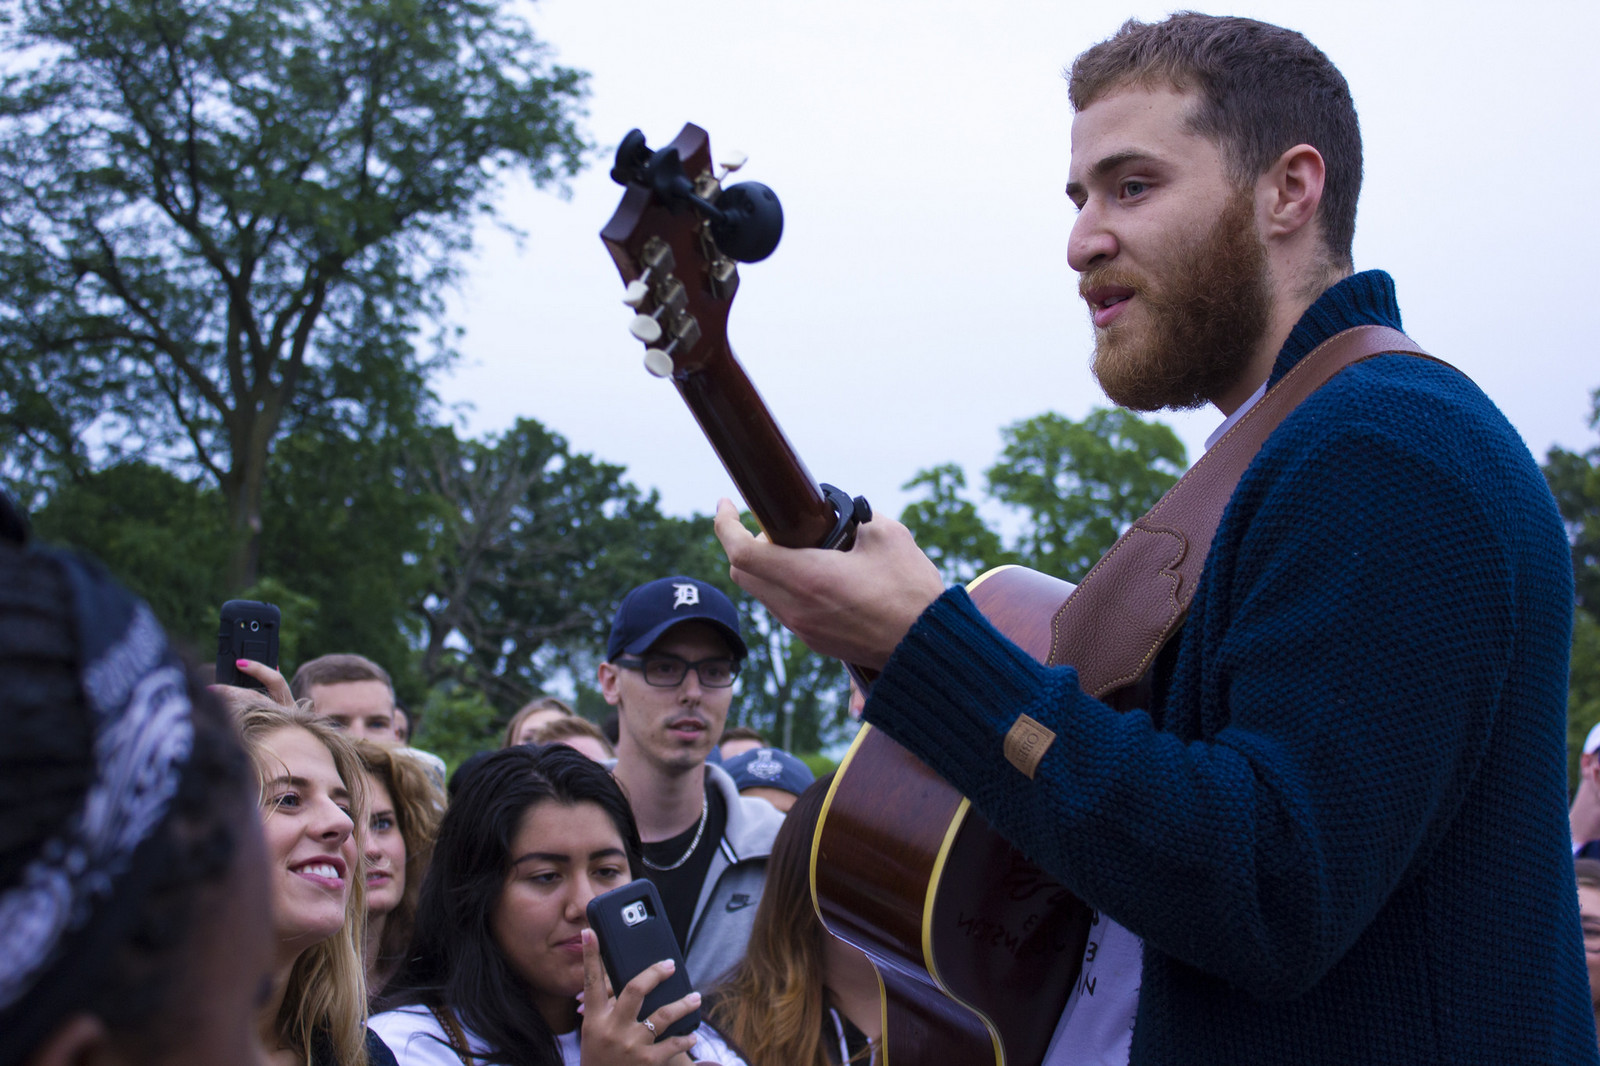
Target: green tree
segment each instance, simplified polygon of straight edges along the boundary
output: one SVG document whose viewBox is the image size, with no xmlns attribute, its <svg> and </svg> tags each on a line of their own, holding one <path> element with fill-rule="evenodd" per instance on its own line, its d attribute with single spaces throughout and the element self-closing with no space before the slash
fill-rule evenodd
<svg viewBox="0 0 1600 1066">
<path fill-rule="evenodd" d="M 903 511 L 900 519 L 913 533 L 919 546 L 938 567 L 946 582 L 965 584 L 984 571 L 1012 560 L 1002 544 L 1000 535 L 986 524 L 975 503 L 963 495 L 967 483 L 965 473 L 957 463 L 946 463 L 920 471 L 901 487 L 907 491 L 924 489 L 926 498 L 912 502 Z"/>
<path fill-rule="evenodd" d="M 228 597 L 224 577 L 228 546 L 226 512 L 219 492 L 213 487 L 183 479 L 166 470 L 140 461 L 127 461 L 61 483 L 45 506 L 33 513 L 34 533 L 43 541 L 72 546 L 99 559 L 115 575 L 150 604 L 160 622 L 201 661 L 209 662 L 214 654 L 220 604 Z"/>
<path fill-rule="evenodd" d="M 438 430 L 412 462 L 411 477 L 419 490 L 440 503 L 429 528 L 427 576 L 413 605 L 421 620 L 421 668 L 430 686 L 447 679 L 479 689 L 507 715 L 563 668 L 581 683 L 592 677 L 594 654 L 603 649 L 616 603 L 634 585 L 672 573 L 725 574 L 707 518 L 678 519 L 661 513 L 656 493 L 645 494 L 623 478 L 624 468 L 570 450 L 564 439 L 533 420 L 520 420 L 507 433 L 481 441 L 459 440 L 450 429 Z"/>
<path fill-rule="evenodd" d="M 986 472 L 989 491 L 999 501 L 1022 512 L 1026 519 L 1014 550 L 1027 566 L 1077 582 L 1115 541 L 1123 529 L 1149 509 L 1180 476 L 1186 464 L 1184 445 L 1170 428 L 1121 409 L 1095 408 L 1080 424 L 1050 411 L 1004 428 L 1001 459 Z"/>
<path fill-rule="evenodd" d="M 1568 531 L 1574 568 L 1576 600 L 1570 674 L 1568 735 L 1571 782 L 1576 785 L 1577 762 L 1583 741 L 1594 724 L 1600 721 L 1600 443 L 1579 454 L 1556 447 L 1549 450 L 1543 470 Z M 1591 395 L 1592 410 L 1589 426 L 1600 432 L 1600 388 Z"/>
<path fill-rule="evenodd" d="M 416 646 L 423 626 L 414 609 L 428 575 L 429 525 L 438 520 L 444 502 L 421 490 L 408 477 L 408 455 L 424 436 L 423 429 L 382 428 L 377 419 L 302 419 L 277 442 L 270 457 L 262 519 L 260 584 L 275 581 L 304 599 L 290 622 L 289 605 L 262 595 L 285 610 L 285 633 L 297 626 L 296 642 L 281 649 L 281 661 L 288 674 L 308 659 L 334 652 L 358 652 L 382 664 L 391 673 L 399 699 L 408 705 L 422 700 L 427 689 Z"/>
<path fill-rule="evenodd" d="M 1002 429 L 1002 457 L 986 472 L 987 496 L 1017 515 L 1021 531 L 1010 544 L 985 521 L 976 503 L 962 495 L 966 484 L 963 472 L 953 463 L 922 470 L 903 487 L 924 489 L 926 496 L 905 507 L 901 518 L 950 582 L 963 582 L 989 568 L 1007 563 L 1020 563 L 1069 580 L 1079 580 L 1128 525 L 1150 508 L 1177 479 L 1186 465 L 1185 448 L 1171 428 L 1118 409 L 1095 409 L 1080 423 L 1048 411 Z"/>
<path fill-rule="evenodd" d="M 15 443 L 0 470 L 24 491 L 127 453 L 202 472 L 220 489 L 230 532 L 229 588 L 247 587 L 257 576 L 264 493 L 272 444 L 297 405 L 363 405 L 373 382 L 421 384 L 426 369 L 449 356 L 442 342 L 419 354 L 417 331 L 440 317 L 441 296 L 503 171 L 518 168 L 543 185 L 575 172 L 585 145 L 574 123 L 584 75 L 550 62 L 545 48 L 495 0 L 425 4 L 399 0 L 15 0 L 7 6 L 0 58 L 0 426 Z"/>
<path fill-rule="evenodd" d="M 1600 443 L 1582 453 L 1573 453 L 1555 446 L 1549 450 L 1543 469 L 1571 539 L 1578 605 L 1600 620 Z M 1589 422 L 1591 428 L 1600 431 L 1600 388 L 1591 395 L 1592 410 Z"/>
<path fill-rule="evenodd" d="M 774 618 L 758 601 L 741 594 L 735 600 L 741 611 L 741 632 L 751 653 L 740 675 L 740 688 L 729 714 L 729 725 L 745 725 L 761 731 L 772 743 L 790 752 L 814 752 L 838 739 L 845 727 L 848 679 L 842 663 L 814 652 Z"/>
</svg>

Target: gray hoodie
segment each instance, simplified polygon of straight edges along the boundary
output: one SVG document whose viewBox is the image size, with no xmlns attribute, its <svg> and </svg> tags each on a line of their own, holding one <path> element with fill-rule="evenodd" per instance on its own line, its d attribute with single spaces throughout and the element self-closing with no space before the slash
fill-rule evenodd
<svg viewBox="0 0 1600 1066">
<path fill-rule="evenodd" d="M 706 787 L 718 789 L 723 798 L 727 814 L 723 836 L 713 857 L 693 913 L 685 962 L 695 989 L 705 992 L 744 956 L 764 882 L 767 860 L 784 815 L 764 800 L 740 796 L 731 777 L 717 765 L 706 764 Z"/>
</svg>

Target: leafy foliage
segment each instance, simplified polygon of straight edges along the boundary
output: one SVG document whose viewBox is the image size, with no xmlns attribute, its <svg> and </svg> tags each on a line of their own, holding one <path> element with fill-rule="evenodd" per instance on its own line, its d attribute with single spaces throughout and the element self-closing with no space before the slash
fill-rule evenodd
<svg viewBox="0 0 1600 1066">
<path fill-rule="evenodd" d="M 976 504 L 962 495 L 967 483 L 965 473 L 957 463 L 945 463 L 919 472 L 901 487 L 908 491 L 923 488 L 927 494 L 925 499 L 914 501 L 903 510 L 900 519 L 914 534 L 919 546 L 937 566 L 947 582 L 965 584 L 984 571 L 1015 560 L 1003 547 L 1000 535 L 986 524 Z"/>
<path fill-rule="evenodd" d="M 56 479 L 129 454 L 204 473 L 221 490 L 233 536 L 229 580 L 236 589 L 255 579 L 267 455 L 297 405 L 360 406 L 372 381 L 420 386 L 430 362 L 413 343 L 420 324 L 441 314 L 440 294 L 502 169 L 518 167 L 544 183 L 574 172 L 585 147 L 572 118 L 584 91 L 581 73 L 549 63 L 544 47 L 494 3 L 415 4 L 409 0 L 27 0 L 13 8 L 0 49 L 0 396 L 0 424 L 19 442 L 2 471 L 33 495 Z"/>
<path fill-rule="evenodd" d="M 1576 788 L 1578 781 L 1578 765 L 1583 743 L 1593 726 L 1600 722 L 1600 624 L 1588 610 L 1575 610 L 1569 687 L 1568 724 L 1569 786 Z"/>
<path fill-rule="evenodd" d="M 215 489 L 185 480 L 166 470 L 143 462 L 131 461 L 63 482 L 33 517 L 35 534 L 42 540 L 71 545 L 95 557 L 147 602 L 171 633 L 201 662 L 211 662 L 215 652 L 219 606 L 228 596 L 223 576 L 229 551 L 229 535 L 223 502 Z"/>
<path fill-rule="evenodd" d="M 1552 447 L 1542 468 L 1567 528 L 1572 547 L 1576 597 L 1569 693 L 1568 743 L 1571 781 L 1576 784 L 1578 759 L 1583 741 L 1592 726 L 1600 721 L 1600 443 L 1579 454 Z M 1600 432 L 1600 388 L 1593 393 L 1590 427 Z"/>
<path fill-rule="evenodd" d="M 1151 507 L 1178 478 L 1185 466 L 1185 449 L 1171 428 L 1120 409 L 1096 408 L 1080 424 L 1050 411 L 1004 429 L 1002 459 L 987 471 L 989 490 L 997 500 L 1023 512 L 1028 517 L 1014 551 L 1028 566 L 1074 581 L 1081 579 L 1126 527 Z"/>
<path fill-rule="evenodd" d="M 1543 470 L 1567 527 L 1572 546 L 1578 605 L 1600 620 L 1600 443 L 1580 454 L 1569 452 L 1557 447 L 1550 450 Z M 1600 388 L 1592 394 L 1591 428 L 1600 431 Z"/>
<path fill-rule="evenodd" d="M 950 582 L 967 581 L 978 573 L 1004 563 L 1019 563 L 1071 580 L 1079 580 L 1131 522 L 1148 510 L 1179 477 L 1186 464 L 1184 447 L 1171 428 L 1119 409 L 1095 409 L 1080 423 L 1050 411 L 1002 429 L 1003 449 L 1000 459 L 986 473 L 988 496 L 1020 515 L 1021 531 L 1010 545 L 984 521 L 977 504 L 961 495 L 966 483 L 962 470 L 953 463 L 922 470 L 904 488 L 924 487 L 928 496 L 907 506 L 901 518 Z"/>
<path fill-rule="evenodd" d="M 480 688 L 506 715 L 537 692 L 553 664 L 560 663 L 577 675 L 592 676 L 592 660 L 584 650 L 603 648 L 616 602 L 633 585 L 678 571 L 699 574 L 720 570 L 708 519 L 677 519 L 661 514 L 656 493 L 644 494 L 623 479 L 623 468 L 571 451 L 564 439 L 532 420 L 521 420 L 502 436 L 482 441 L 460 440 L 449 428 L 433 432 L 409 467 L 410 483 L 439 504 L 428 527 L 426 579 L 413 605 L 422 621 L 420 667 L 430 685 L 448 678 Z"/>
</svg>

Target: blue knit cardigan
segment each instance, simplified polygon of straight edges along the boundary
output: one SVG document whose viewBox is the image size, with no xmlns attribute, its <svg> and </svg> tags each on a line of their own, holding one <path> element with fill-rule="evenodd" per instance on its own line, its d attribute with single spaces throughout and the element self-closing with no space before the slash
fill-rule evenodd
<svg viewBox="0 0 1600 1066">
<path fill-rule="evenodd" d="M 920 617 L 875 684 L 864 715 L 962 789 L 999 830 L 1078 895 L 1143 938 L 1146 952 L 1130 1062 L 1195 1065 L 1598 1063 L 1565 818 L 1565 716 L 1572 596 L 1569 544 L 1541 473 L 1514 429 L 1467 377 L 1427 360 L 1390 354 L 1349 368 L 1307 400 L 1271 435 L 1228 502 L 1183 632 L 1156 665 L 1156 708 L 1122 715 L 1082 693 L 1073 668 L 1044 668 L 991 628 L 962 590 L 952 588 Z M 1390 277 L 1367 271 L 1330 288 L 1298 323 L 1274 366 L 1274 381 L 1321 340 L 1353 324 L 1401 325 Z M 1058 734 L 1032 781 L 1003 759 L 1002 738 L 1021 712 Z"/>
</svg>

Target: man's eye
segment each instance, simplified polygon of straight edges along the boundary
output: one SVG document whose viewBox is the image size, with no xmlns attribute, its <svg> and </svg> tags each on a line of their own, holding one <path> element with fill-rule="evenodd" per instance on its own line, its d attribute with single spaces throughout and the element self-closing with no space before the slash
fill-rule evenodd
<svg viewBox="0 0 1600 1066">
<path fill-rule="evenodd" d="M 1123 194 L 1128 197 L 1135 197 L 1141 195 L 1148 190 L 1148 185 L 1141 181 L 1129 181 L 1122 183 Z"/>
<path fill-rule="evenodd" d="M 651 677 L 657 679 L 671 679 L 677 674 L 678 668 L 676 664 L 670 660 L 654 660 L 645 663 L 645 671 Z"/>
</svg>

